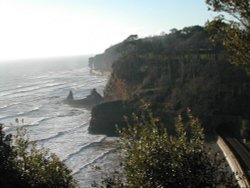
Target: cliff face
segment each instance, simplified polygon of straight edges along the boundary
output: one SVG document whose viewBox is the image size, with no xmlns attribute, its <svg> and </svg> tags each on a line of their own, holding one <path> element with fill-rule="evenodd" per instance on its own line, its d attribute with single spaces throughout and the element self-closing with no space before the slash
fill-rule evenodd
<svg viewBox="0 0 250 188">
<path fill-rule="evenodd" d="M 89 131 L 90 133 L 95 134 L 105 134 L 109 136 L 118 136 L 116 128 L 122 128 L 126 126 L 126 123 L 124 119 L 124 116 L 130 116 L 133 111 L 130 104 L 128 102 L 119 100 L 117 101 L 113 101 L 100 104 L 96 106 L 92 109 L 92 117 L 90 122 Z"/>
<path fill-rule="evenodd" d="M 111 77 L 105 89 L 105 97 L 110 100 L 122 98 L 123 100 L 132 101 L 133 108 L 136 109 L 139 105 L 138 101 L 142 99 L 151 104 L 152 111 L 162 119 L 167 125 L 171 127 L 171 123 L 176 115 L 182 113 L 188 107 L 192 109 L 194 115 L 200 118 L 204 122 L 206 132 L 212 133 L 218 125 L 214 120 L 220 117 L 233 117 L 230 119 L 250 119 L 250 78 L 246 75 L 244 71 L 237 67 L 228 63 L 226 53 L 220 46 L 214 47 L 209 44 L 209 38 L 203 27 L 195 26 L 176 31 L 165 36 L 159 36 L 136 40 L 128 41 L 119 44 L 118 49 L 123 52 L 122 56 L 113 62 Z M 241 127 L 240 123 L 233 126 Z"/>
</svg>

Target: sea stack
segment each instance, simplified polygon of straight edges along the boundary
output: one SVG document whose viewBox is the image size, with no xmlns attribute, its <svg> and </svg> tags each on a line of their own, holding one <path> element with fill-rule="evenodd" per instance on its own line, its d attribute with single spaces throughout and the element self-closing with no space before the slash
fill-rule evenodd
<svg viewBox="0 0 250 188">
<path fill-rule="evenodd" d="M 80 107 L 91 108 L 96 105 L 101 103 L 103 101 L 103 97 L 97 92 L 95 88 L 91 90 L 90 95 L 89 94 L 86 98 L 80 99 L 74 99 L 73 95 L 73 91 L 72 93 L 71 89 L 65 101 L 66 103 L 71 105 L 73 106 Z"/>
</svg>

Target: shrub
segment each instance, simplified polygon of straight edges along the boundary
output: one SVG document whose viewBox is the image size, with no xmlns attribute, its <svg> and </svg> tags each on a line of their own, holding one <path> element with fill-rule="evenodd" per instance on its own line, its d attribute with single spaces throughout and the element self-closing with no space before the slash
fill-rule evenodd
<svg viewBox="0 0 250 188">
<path fill-rule="evenodd" d="M 178 116 L 176 123 L 176 135 L 170 135 L 167 130 L 163 125 L 162 127 L 160 120 L 152 115 L 152 113 L 147 110 L 140 116 L 136 116 L 134 113 L 132 119 L 129 123 L 129 127 L 120 131 L 121 139 L 122 163 L 121 167 L 123 171 L 122 175 L 118 173 L 119 177 L 112 175 L 103 182 L 106 187 L 143 187 L 147 188 L 158 187 L 216 187 L 222 185 L 228 187 L 237 187 L 237 183 L 234 179 L 233 175 L 228 172 L 227 166 L 223 158 L 216 153 L 212 154 L 210 150 L 205 148 L 203 130 L 200 121 L 192 116 L 190 110 L 188 110 L 186 123 L 183 123 L 181 116 Z M 120 181 L 124 178 L 120 176 L 124 176 L 125 181 Z"/>
<path fill-rule="evenodd" d="M 24 129 L 18 129 L 16 136 L 9 135 L 5 135 L 3 131 L 2 124 L 0 127 L 0 147 L 1 153 L 0 151 L 1 166 L 0 171 L 1 175 L 0 184 L 1 187 L 48 187 L 54 188 L 58 187 L 63 188 L 76 187 L 77 185 L 71 174 L 71 172 L 66 166 L 56 155 L 51 153 L 47 150 L 45 148 L 37 149 L 36 143 L 29 140 Z"/>
</svg>

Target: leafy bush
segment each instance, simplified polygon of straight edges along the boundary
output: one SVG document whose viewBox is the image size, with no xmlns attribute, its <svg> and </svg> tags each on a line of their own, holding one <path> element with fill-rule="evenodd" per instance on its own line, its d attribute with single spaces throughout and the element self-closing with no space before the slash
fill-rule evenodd
<svg viewBox="0 0 250 188">
<path fill-rule="evenodd" d="M 249 41 L 250 37 L 250 0 L 206 0 L 210 10 L 216 12 L 223 13 L 218 16 L 211 22 L 207 23 L 208 30 L 211 34 L 212 41 L 215 43 L 220 43 L 224 45 L 230 55 L 230 62 L 245 69 L 245 71 L 250 75 L 250 57 L 249 53 L 250 49 L 250 45 Z M 224 18 L 226 14 L 230 15 L 231 17 Z"/>
<path fill-rule="evenodd" d="M 123 174 L 113 175 L 101 182 L 107 187 L 144 187 L 146 188 L 159 187 L 216 187 L 222 185 L 229 187 L 237 187 L 236 181 L 234 181 L 233 174 L 228 173 L 228 169 L 223 158 L 216 153 L 212 154 L 211 150 L 205 148 L 203 130 L 200 121 L 196 118 L 193 117 L 190 111 L 187 112 L 187 122 L 183 123 L 181 116 L 178 117 L 176 123 L 176 135 L 174 136 L 170 135 L 166 129 L 161 124 L 159 119 L 154 117 L 151 112 L 147 110 L 139 117 L 134 114 L 132 120 L 129 124 L 129 127 L 120 131 L 123 158 L 122 163 Z M 123 175 L 126 181 L 121 184 L 122 177 L 116 177 Z"/>
<path fill-rule="evenodd" d="M 73 178 L 70 171 L 63 162 L 60 161 L 58 157 L 54 154 L 49 153 L 49 151 L 43 148 L 37 149 L 36 143 L 29 140 L 24 129 L 17 129 L 17 135 L 13 137 L 12 135 L 6 135 L 3 131 L 2 124 L 0 127 L 0 158 L 1 162 L 0 171 L 0 186 L 3 187 L 49 187 L 54 188 L 58 187 L 62 188 L 75 187 L 77 186 L 76 182 Z"/>
</svg>

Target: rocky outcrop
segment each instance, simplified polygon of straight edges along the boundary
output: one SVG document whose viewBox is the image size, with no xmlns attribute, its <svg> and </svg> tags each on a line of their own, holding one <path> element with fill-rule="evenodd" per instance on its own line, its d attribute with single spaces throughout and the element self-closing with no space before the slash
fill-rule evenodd
<svg viewBox="0 0 250 188">
<path fill-rule="evenodd" d="M 95 90 L 97 89 L 92 89 L 90 95 L 89 94 L 86 98 L 82 99 L 74 99 L 72 91 L 70 91 L 65 101 L 68 104 L 76 107 L 80 107 L 91 108 L 96 105 L 101 103 L 103 101 L 103 97 Z"/>
<path fill-rule="evenodd" d="M 116 100 L 118 101 L 105 102 L 100 104 L 96 106 L 92 109 L 92 117 L 90 123 L 89 129 L 89 133 L 94 134 L 105 134 L 109 136 L 117 136 L 117 133 L 116 126 L 119 128 L 125 127 L 127 125 L 124 119 L 124 116 L 130 116 L 133 111 L 131 105 L 127 102 L 120 100 Z"/>
<path fill-rule="evenodd" d="M 67 97 L 66 101 L 70 102 L 74 100 L 72 91 L 70 89 L 70 91 Z"/>
<path fill-rule="evenodd" d="M 225 124 L 230 126 L 225 128 L 226 131 L 229 127 L 237 134 L 241 133 L 245 135 L 250 127 L 245 123 L 242 129 L 232 117 L 239 117 L 246 121 L 250 121 L 250 78 L 244 70 L 228 62 L 228 54 L 220 45 L 215 47 L 210 44 L 208 33 L 203 27 L 197 26 L 192 26 L 171 33 L 166 35 L 157 36 L 136 40 L 127 40 L 106 50 L 104 54 L 90 59 L 90 63 L 94 64 L 94 69 L 100 69 L 109 62 L 112 68 L 112 72 L 104 92 L 105 99 L 109 100 L 118 99 L 129 99 L 134 108 L 138 110 L 136 106 L 137 101 L 142 100 L 151 105 L 150 108 L 156 117 L 159 117 L 168 130 L 174 129 L 174 121 L 176 116 L 180 114 L 184 114 L 187 108 L 191 109 L 194 116 L 199 118 L 202 122 L 206 136 L 213 136 L 217 127 Z M 93 127 L 100 131 L 99 125 L 104 124 L 103 133 L 113 125 L 112 120 L 106 120 L 113 118 L 112 113 L 116 113 L 116 109 L 122 108 L 117 104 L 116 108 L 111 109 L 106 119 L 103 117 L 106 109 L 96 114 L 93 111 L 93 119 Z M 119 53 L 123 55 L 115 59 L 110 59 L 106 63 L 105 58 L 108 53 L 112 54 Z M 116 115 L 121 118 L 123 115 Z M 132 35 L 132 39 L 136 36 Z"/>
</svg>

